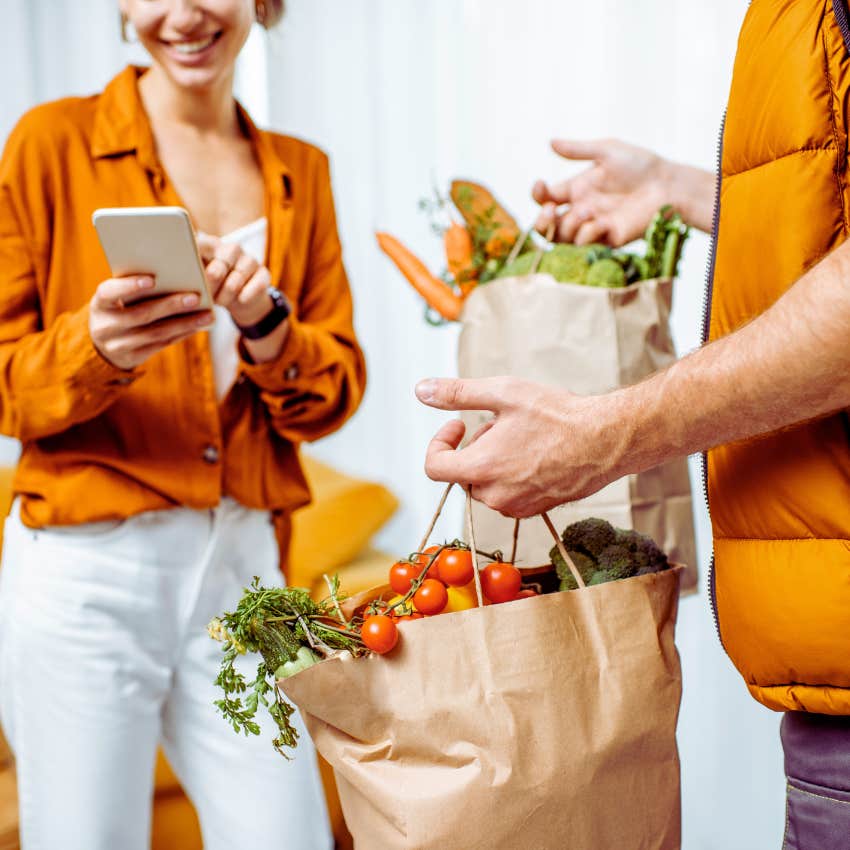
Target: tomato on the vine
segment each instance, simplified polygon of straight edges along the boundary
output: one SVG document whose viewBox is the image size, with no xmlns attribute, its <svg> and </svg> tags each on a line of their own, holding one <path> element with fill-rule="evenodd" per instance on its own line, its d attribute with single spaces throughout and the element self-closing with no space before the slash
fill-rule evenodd
<svg viewBox="0 0 850 850">
<path fill-rule="evenodd" d="M 389 584 L 396 593 L 403 596 L 410 590 L 412 582 L 421 573 L 421 568 L 408 561 L 398 561 L 390 568 L 389 575 Z"/>
<path fill-rule="evenodd" d="M 378 654 L 384 654 L 390 651 L 396 646 L 398 639 L 398 632 L 396 624 L 390 616 L 380 614 L 370 616 L 365 619 L 361 628 L 361 637 L 365 646 Z"/>
<path fill-rule="evenodd" d="M 413 604 L 420 613 L 427 615 L 436 615 L 443 611 L 448 601 L 447 588 L 439 581 L 432 578 L 426 578 L 413 596 Z"/>
<path fill-rule="evenodd" d="M 438 556 L 435 564 L 438 568 L 440 580 L 446 584 L 458 587 L 466 586 L 475 577 L 471 552 L 467 549 L 453 548 L 445 548 Z"/>
<path fill-rule="evenodd" d="M 520 571 L 513 565 L 496 561 L 489 564 L 482 570 L 480 575 L 483 593 L 491 602 L 498 603 L 513 600 L 520 590 L 522 579 Z"/>
<path fill-rule="evenodd" d="M 421 553 L 416 556 L 416 563 L 418 566 L 417 576 L 421 574 L 423 568 L 427 566 L 431 560 L 431 556 L 438 552 L 441 547 L 437 545 L 432 545 L 427 548 Z M 433 560 L 433 562 L 427 572 L 427 578 L 441 580 L 441 576 L 439 570 L 438 558 Z"/>
</svg>

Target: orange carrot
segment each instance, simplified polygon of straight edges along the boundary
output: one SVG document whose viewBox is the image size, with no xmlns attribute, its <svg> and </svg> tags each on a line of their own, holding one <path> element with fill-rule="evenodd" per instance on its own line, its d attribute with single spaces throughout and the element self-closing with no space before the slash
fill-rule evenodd
<svg viewBox="0 0 850 850">
<path fill-rule="evenodd" d="M 460 315 L 463 300 L 452 291 L 444 282 L 432 275 L 425 265 L 411 252 L 394 237 L 387 233 L 377 231 L 376 236 L 380 248 L 395 264 L 401 272 L 425 300 L 427 304 L 444 318 L 451 321 L 456 321 Z"/>
<path fill-rule="evenodd" d="M 477 271 L 473 264 L 473 244 L 471 235 L 465 226 L 453 221 L 444 233 L 444 246 L 449 272 L 457 283 L 462 283 L 477 277 Z"/>
</svg>

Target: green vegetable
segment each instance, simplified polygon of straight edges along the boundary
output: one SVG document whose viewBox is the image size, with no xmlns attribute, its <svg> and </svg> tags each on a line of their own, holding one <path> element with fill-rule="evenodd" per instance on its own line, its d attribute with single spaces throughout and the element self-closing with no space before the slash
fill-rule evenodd
<svg viewBox="0 0 850 850">
<path fill-rule="evenodd" d="M 274 678 L 277 680 L 287 678 L 313 666 L 321 660 L 318 655 L 309 648 L 304 646 L 300 646 L 294 659 L 285 662 L 278 667 L 274 672 Z"/>
<path fill-rule="evenodd" d="M 584 283 L 589 286 L 609 288 L 619 288 L 626 285 L 626 274 L 621 264 L 612 258 L 602 258 L 595 261 L 589 268 L 585 276 Z"/>
<path fill-rule="evenodd" d="M 617 529 L 604 520 L 593 517 L 572 524 L 565 529 L 562 535 L 563 544 L 585 582 L 589 586 L 667 569 L 669 565 L 666 555 L 651 538 L 633 530 Z M 550 556 L 561 581 L 560 590 L 575 590 L 578 585 L 557 547 L 553 547 Z"/>
<path fill-rule="evenodd" d="M 558 575 L 561 580 L 560 590 L 574 590 L 578 588 L 578 583 L 556 547 L 550 553 Z M 592 577 L 598 568 L 596 562 L 593 558 L 582 552 L 567 549 L 569 555 L 585 583 L 589 583 Z"/>
<path fill-rule="evenodd" d="M 583 284 L 589 266 L 588 257 L 593 248 L 599 246 L 580 246 L 569 244 L 558 244 L 543 255 L 540 266 L 540 272 L 552 275 L 558 282 Z"/>
<path fill-rule="evenodd" d="M 689 234 L 689 228 L 675 211 L 668 205 L 661 208 L 651 221 L 645 234 L 646 248 L 645 258 L 649 266 L 650 277 L 675 277 L 683 246 Z"/>
<path fill-rule="evenodd" d="M 339 578 L 329 581 L 330 597 L 317 604 L 303 588 L 265 588 L 259 585 L 259 578 L 255 576 L 252 585 L 246 589 L 234 612 L 227 612 L 209 622 L 208 631 L 211 637 L 223 643 L 223 658 L 215 684 L 222 688 L 225 697 L 213 703 L 237 733 L 260 735 L 260 728 L 254 718 L 260 704 L 264 705 L 277 725 L 279 733 L 272 741 L 274 747 L 285 757 L 284 747 L 295 748 L 298 735 L 290 720 L 294 707 L 285 700 L 276 683 L 280 671 L 300 669 L 344 649 L 356 655 L 366 652 L 358 633 L 342 618 L 338 603 Z M 236 667 L 238 656 L 257 652 L 262 658 L 253 681 L 249 683 Z"/>
<path fill-rule="evenodd" d="M 525 276 L 530 274 L 537 252 L 533 251 L 521 254 L 512 261 L 503 265 L 495 276 L 498 278 L 520 276 Z"/>
</svg>

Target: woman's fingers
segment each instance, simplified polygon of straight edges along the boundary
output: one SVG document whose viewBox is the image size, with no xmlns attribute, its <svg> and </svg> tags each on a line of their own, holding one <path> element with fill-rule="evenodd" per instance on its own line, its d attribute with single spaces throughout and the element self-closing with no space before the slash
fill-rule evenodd
<svg viewBox="0 0 850 850">
<path fill-rule="evenodd" d="M 101 348 L 109 360 L 118 364 L 133 361 L 132 365 L 142 362 L 147 356 L 169 345 L 176 340 L 192 334 L 214 322 L 214 314 L 210 310 L 185 316 L 176 316 L 127 330 L 122 334 L 107 338 L 102 344 Z M 149 351 L 145 357 L 139 355 L 141 351 Z"/>
<path fill-rule="evenodd" d="M 196 293 L 181 292 L 149 299 L 123 307 L 119 306 L 109 308 L 100 324 L 103 338 L 112 338 L 132 330 L 156 323 L 168 318 L 197 312 L 201 300 Z"/>
<path fill-rule="evenodd" d="M 227 278 L 236 267 L 241 256 L 245 256 L 242 251 L 241 247 L 237 244 L 222 243 L 219 241 L 214 248 L 212 257 L 208 262 L 205 270 L 207 278 L 213 297 L 217 298 L 219 291 Z"/>
<path fill-rule="evenodd" d="M 154 288 L 155 282 L 154 277 L 147 275 L 139 275 L 107 279 L 96 288 L 91 304 L 97 309 L 119 309 L 150 292 Z"/>
<path fill-rule="evenodd" d="M 229 308 L 237 299 L 245 286 L 260 269 L 259 263 L 250 255 L 243 253 L 236 260 L 234 265 L 221 284 L 215 296 L 216 303 Z"/>
</svg>

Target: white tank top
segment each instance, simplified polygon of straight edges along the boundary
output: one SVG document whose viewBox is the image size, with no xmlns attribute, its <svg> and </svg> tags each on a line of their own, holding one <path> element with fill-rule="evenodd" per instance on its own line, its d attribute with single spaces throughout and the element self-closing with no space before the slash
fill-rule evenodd
<svg viewBox="0 0 850 850">
<path fill-rule="evenodd" d="M 237 348 L 239 337 L 239 332 L 226 308 L 214 305 L 215 322 L 209 331 L 209 341 L 214 373 L 217 399 L 221 401 L 227 394 L 237 375 L 239 358 Z M 246 254 L 250 255 L 260 263 L 264 263 L 267 237 L 267 221 L 264 217 L 243 226 L 222 237 L 221 241 L 228 243 L 238 243 Z"/>
</svg>

